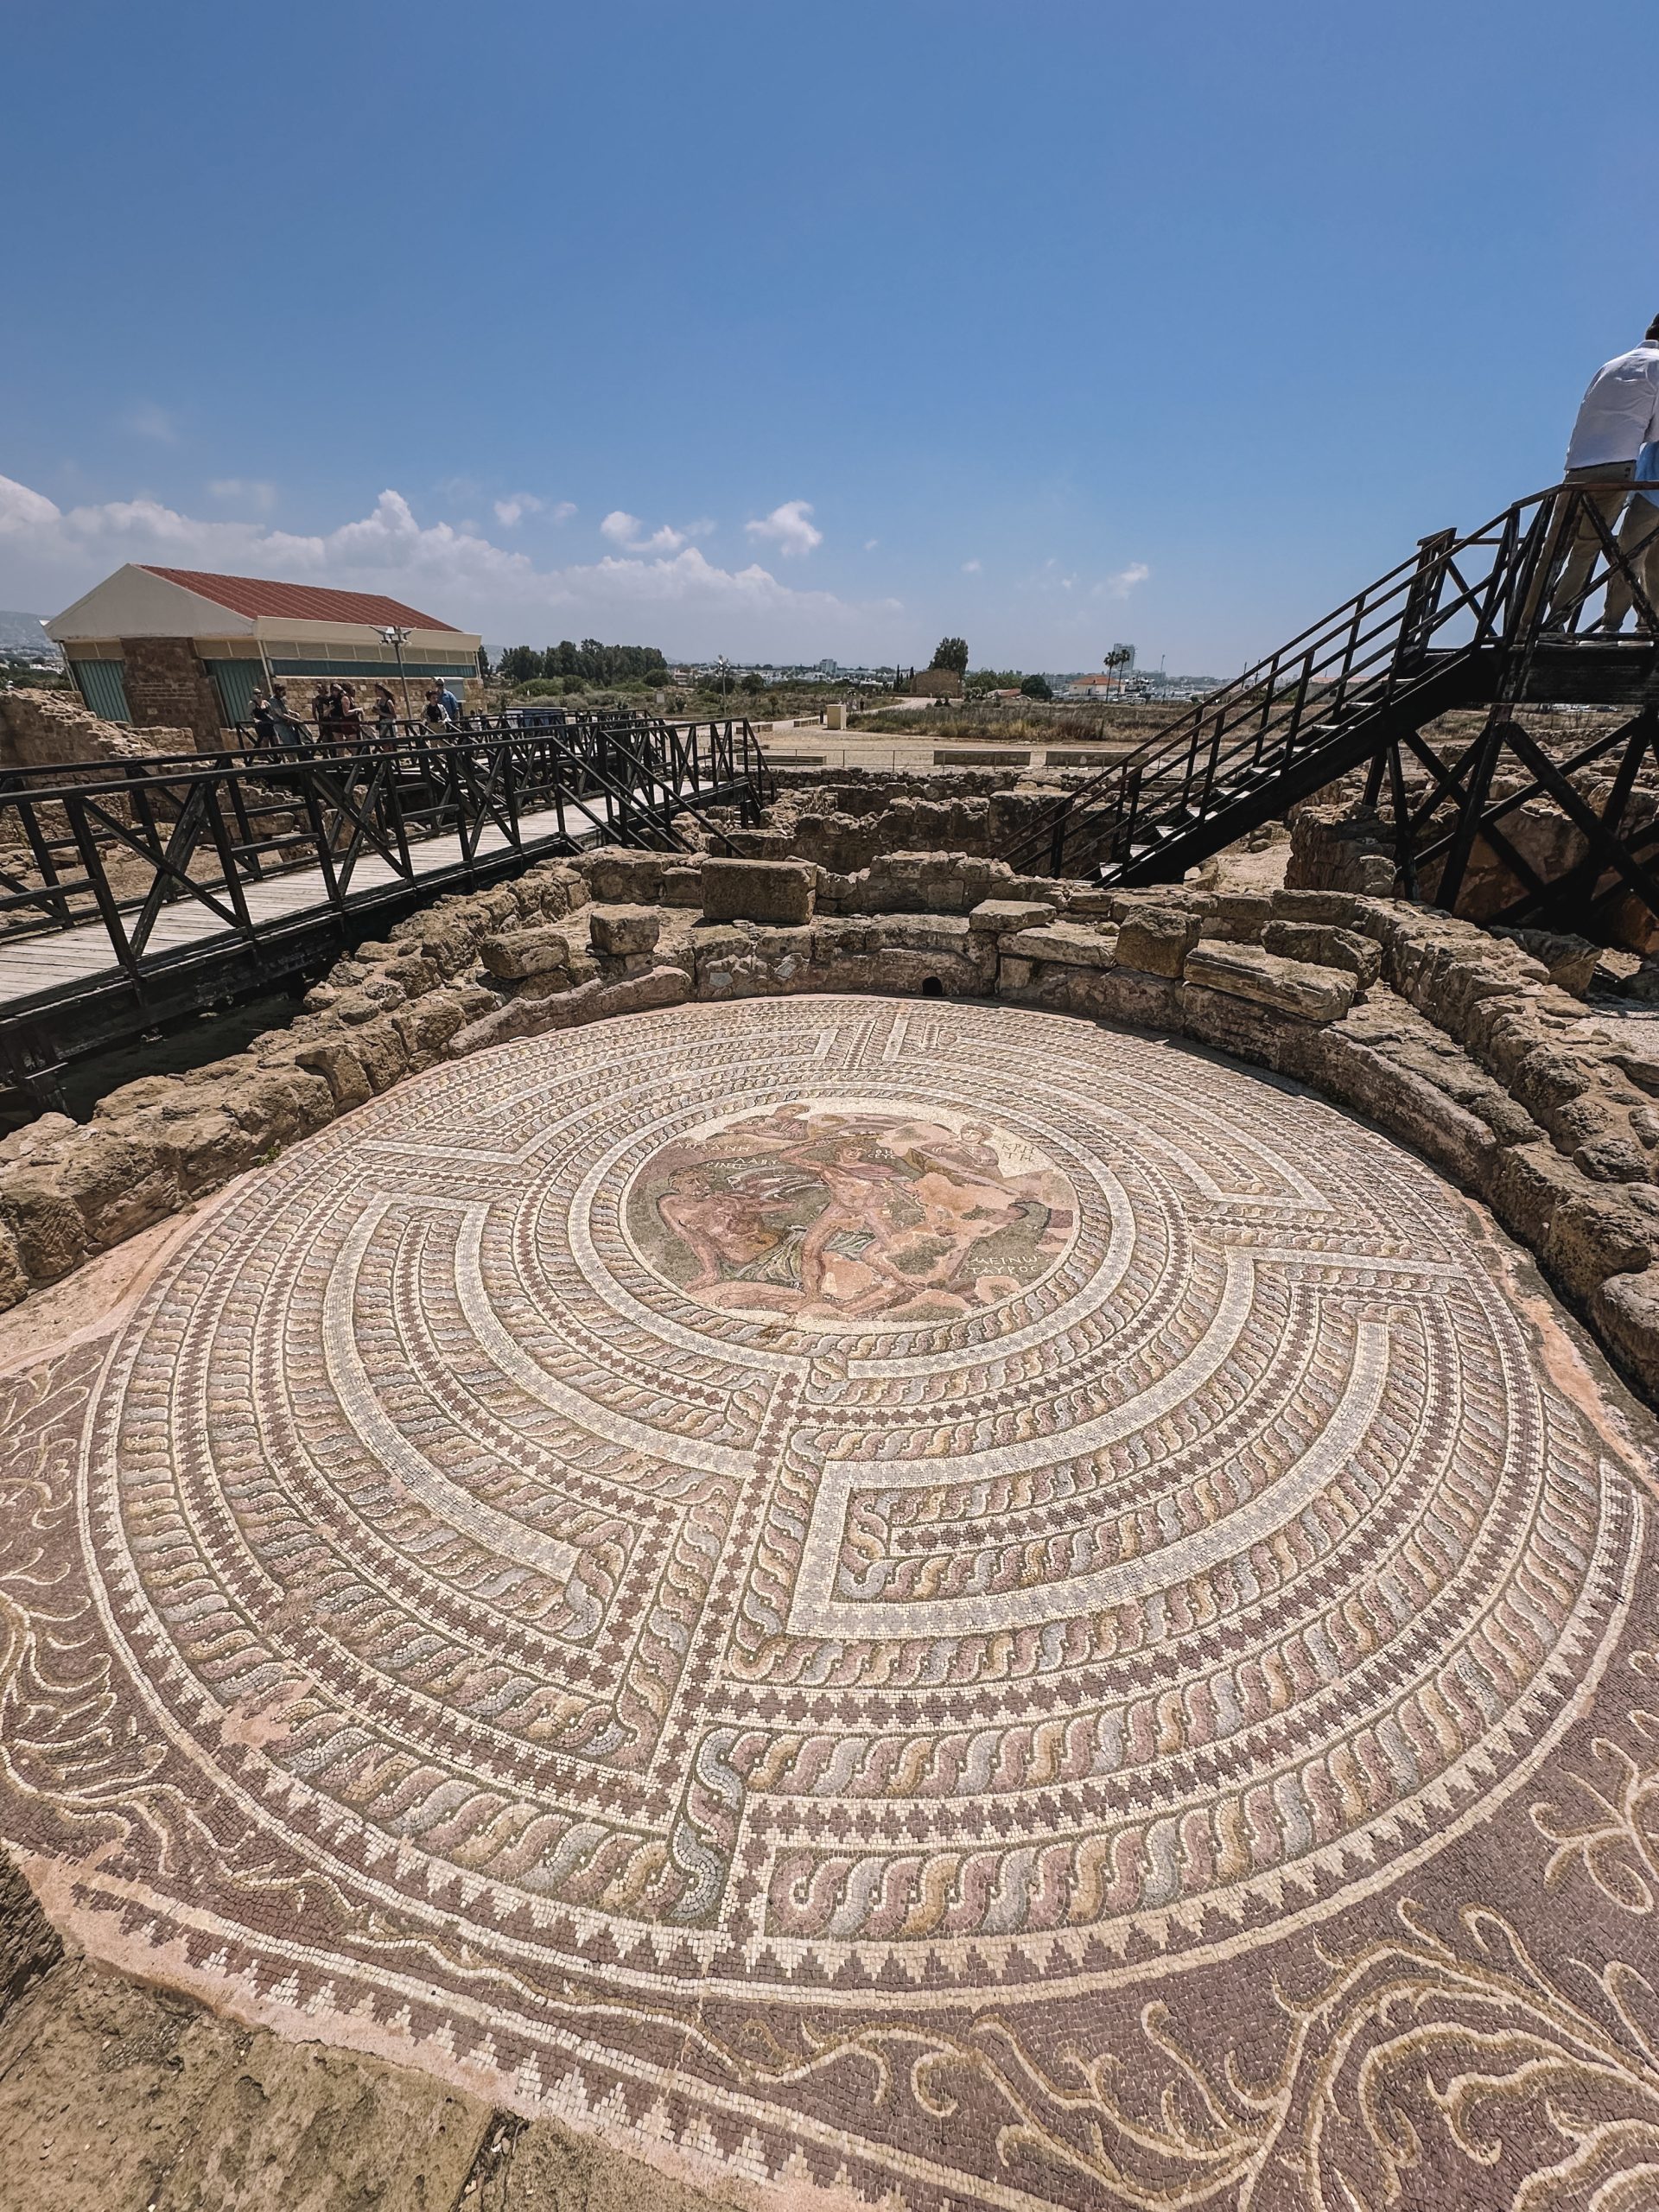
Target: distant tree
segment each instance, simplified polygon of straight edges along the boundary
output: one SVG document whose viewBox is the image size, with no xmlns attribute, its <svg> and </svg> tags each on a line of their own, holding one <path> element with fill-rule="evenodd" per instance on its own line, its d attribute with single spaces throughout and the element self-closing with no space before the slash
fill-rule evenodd
<svg viewBox="0 0 1659 2212">
<path fill-rule="evenodd" d="M 667 681 L 668 665 L 660 648 L 607 644 L 590 637 L 578 645 L 566 639 L 538 658 L 542 664 L 537 673 L 576 681 L 589 689 L 613 688 L 620 684 L 661 686 Z"/>
<path fill-rule="evenodd" d="M 517 645 L 505 651 L 500 658 L 499 673 L 503 680 L 510 685 L 522 685 L 543 675 L 543 654 L 524 645 Z"/>
<path fill-rule="evenodd" d="M 951 671 L 964 675 L 968 666 L 969 651 L 966 641 L 962 638 L 947 636 L 937 645 L 930 667 Z"/>
<path fill-rule="evenodd" d="M 1038 672 L 1025 677 L 1019 688 L 1022 696 L 1037 700 L 1052 700 L 1053 696 L 1052 690 L 1045 677 Z"/>
<path fill-rule="evenodd" d="M 964 678 L 964 688 L 969 690 L 988 691 L 1018 689 L 1022 680 L 1022 671 L 1013 670 L 984 669 L 968 672 Z"/>
<path fill-rule="evenodd" d="M 740 686 L 743 692 L 752 696 L 758 696 L 765 690 L 764 681 L 757 671 L 748 671 L 741 677 Z"/>
</svg>

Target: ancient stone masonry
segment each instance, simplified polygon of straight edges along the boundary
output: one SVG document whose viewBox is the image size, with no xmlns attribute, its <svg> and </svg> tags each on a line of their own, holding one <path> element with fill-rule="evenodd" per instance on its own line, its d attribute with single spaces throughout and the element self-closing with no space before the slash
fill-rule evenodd
<svg viewBox="0 0 1659 2212">
<path fill-rule="evenodd" d="M 0 692 L 0 766 L 86 769 L 88 765 L 108 760 L 114 765 L 151 759 L 158 754 L 193 750 L 192 733 L 177 727 L 154 728 L 141 733 L 94 715 L 77 700 L 62 694 L 24 688 Z M 84 772 L 70 779 L 87 780 Z"/>
<path fill-rule="evenodd" d="M 683 1001 L 855 989 L 1007 1001 L 1185 1036 L 1305 1083 L 1380 1123 L 1493 1206 L 1647 1390 L 1659 1390 L 1659 1065 L 1627 1023 L 1583 1004 L 1594 947 L 1529 933 L 1504 937 L 1407 903 L 1330 892 L 1223 894 L 1179 887 L 1126 893 L 1014 875 L 1002 863 L 955 853 L 885 854 L 849 875 L 804 864 L 608 849 L 538 868 L 493 892 L 442 900 L 338 965 L 297 1020 L 232 1058 L 178 1077 L 149 1077 L 109 1095 L 84 1128 L 49 1115 L 0 1143 L 0 1304 L 10 1304 L 416 1072 L 519 1038 Z"/>
<path fill-rule="evenodd" d="M 1639 2203 L 1659 2103 L 1641 2039 L 1651 1864 L 1639 1809 L 1620 1827 L 1607 1777 L 1651 1788 L 1646 1711 L 1659 1641 L 1649 1493 L 1567 1340 L 1467 1204 L 1427 1166 L 1313 1094 L 1154 1036 L 1043 1011 L 1072 989 L 1169 994 L 1187 1027 L 1265 1020 L 1276 1058 L 1314 1057 L 1360 983 L 1353 969 L 1204 938 L 1205 982 L 1041 954 L 1109 940 L 1110 923 L 1030 924 L 1012 1006 L 801 988 L 821 928 L 890 977 L 997 972 L 998 914 L 709 925 L 634 899 L 593 901 L 570 870 L 480 933 L 460 906 L 330 985 L 354 1035 L 468 989 L 479 946 L 563 930 L 565 987 L 505 998 L 550 1020 L 502 1049 L 427 1062 L 233 1189 L 108 1327 L 0 1384 L 0 1837 L 89 1955 L 194 1994 L 264 2039 L 238 2054 L 258 2158 L 296 2157 L 327 2068 L 361 2116 L 340 2146 L 362 2201 L 453 2205 L 493 2105 L 568 2124 L 776 2212 L 1129 2212 L 1255 2202 L 1288 2212 L 1365 2205 L 1578 2204 L 1586 2128 L 1598 2181 Z M 556 1006 L 669 974 L 702 992 L 712 996 L 569 1033 Z M 175 2205 L 227 2202 L 227 2173 L 194 2140 Z M 367 2100 L 338 2051 L 417 2068 Z M 399 2116 L 421 2143 L 429 2195 L 385 2152 Z M 440 977 L 414 998 L 376 998 L 390 968 Z M 772 974 L 766 997 L 736 989 L 745 961 Z"/>
<path fill-rule="evenodd" d="M 188 639 L 139 638 L 122 640 L 125 690 L 135 723 L 142 728 L 155 726 L 189 731 L 192 749 L 212 753 L 225 746 L 224 710 L 207 672 Z"/>
</svg>

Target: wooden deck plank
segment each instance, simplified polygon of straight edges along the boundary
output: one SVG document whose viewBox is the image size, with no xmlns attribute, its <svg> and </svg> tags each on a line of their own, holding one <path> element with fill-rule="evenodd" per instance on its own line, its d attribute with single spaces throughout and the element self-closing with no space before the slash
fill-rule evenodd
<svg viewBox="0 0 1659 2212">
<path fill-rule="evenodd" d="M 0 950 L 0 1010 L 52 989 L 63 989 L 119 972 L 103 923 L 94 921 Z M 242 895 L 250 920 L 258 927 L 330 912 L 322 870 L 313 865 L 245 884 Z M 232 942 L 238 933 L 202 904 L 168 906 L 158 917 L 146 947 L 153 954 Z M 410 847 L 416 880 L 442 874 L 461 866 L 462 847 L 458 835 L 448 833 Z M 359 858 L 351 875 L 347 898 L 387 889 L 405 880 L 397 869 L 372 852 Z M 528 846 L 558 835 L 556 812 L 551 809 L 520 819 L 520 840 Z M 475 853 L 480 859 L 493 858 L 512 842 L 499 829 L 489 828 L 480 836 Z M 566 830 L 580 838 L 588 826 L 579 810 L 567 808 Z M 607 822 L 613 817 L 607 802 L 601 809 Z"/>
</svg>

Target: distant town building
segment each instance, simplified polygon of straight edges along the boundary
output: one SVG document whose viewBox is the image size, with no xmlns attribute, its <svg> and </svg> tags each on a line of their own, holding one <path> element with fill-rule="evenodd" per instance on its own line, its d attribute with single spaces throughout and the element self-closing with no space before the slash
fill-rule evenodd
<svg viewBox="0 0 1659 2212">
<path fill-rule="evenodd" d="M 409 632 L 400 651 L 413 711 L 418 716 L 427 683 L 441 679 L 468 703 L 481 702 L 478 637 L 383 594 L 128 563 L 48 623 L 46 633 L 63 648 L 74 683 L 89 709 L 106 719 L 139 726 L 188 728 L 200 750 L 218 750 L 227 728 L 247 720 L 253 695 L 288 681 L 291 708 L 304 715 L 317 682 L 389 683 L 402 709 L 398 650 L 380 634 L 390 626 Z"/>
</svg>

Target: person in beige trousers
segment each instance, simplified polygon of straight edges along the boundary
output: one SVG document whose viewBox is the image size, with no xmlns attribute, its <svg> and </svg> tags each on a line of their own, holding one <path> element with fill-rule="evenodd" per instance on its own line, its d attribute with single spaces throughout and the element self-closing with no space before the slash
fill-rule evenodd
<svg viewBox="0 0 1659 2212">
<path fill-rule="evenodd" d="M 1659 317 L 1654 319 L 1642 344 L 1604 364 L 1592 380 L 1581 403 L 1567 450 L 1563 482 L 1586 487 L 1589 505 L 1611 533 L 1626 502 L 1638 452 L 1645 443 L 1659 440 Z M 1582 512 L 1553 581 L 1544 631 L 1565 632 L 1570 626 L 1604 543 L 1590 512 Z"/>
</svg>

